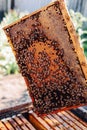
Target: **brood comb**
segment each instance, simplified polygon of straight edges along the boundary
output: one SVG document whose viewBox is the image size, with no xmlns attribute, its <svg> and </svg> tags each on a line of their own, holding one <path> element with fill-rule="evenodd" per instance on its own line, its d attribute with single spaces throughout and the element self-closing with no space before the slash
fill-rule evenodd
<svg viewBox="0 0 87 130">
<path fill-rule="evenodd" d="M 59 0 L 55 2 L 54 2 L 38 11 L 35 12 L 4 28 L 4 29 L 14 53 L 21 72 L 25 80 L 31 97 L 33 102 L 34 107 L 36 112 L 41 115 L 68 109 L 73 108 L 87 104 L 87 88 L 86 84 L 87 74 L 87 67 L 86 60 L 83 53 L 82 49 L 81 49 L 73 26 L 69 16 L 63 0 Z"/>
</svg>

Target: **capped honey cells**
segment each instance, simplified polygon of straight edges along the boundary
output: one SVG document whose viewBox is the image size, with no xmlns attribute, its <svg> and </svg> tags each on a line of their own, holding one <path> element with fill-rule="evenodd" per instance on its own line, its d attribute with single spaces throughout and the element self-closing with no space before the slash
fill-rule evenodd
<svg viewBox="0 0 87 130">
<path fill-rule="evenodd" d="M 20 71 L 25 80 L 34 106 L 34 110 L 39 114 L 41 115 L 51 113 L 49 112 L 54 112 L 68 109 L 73 108 L 87 104 L 87 93 L 86 76 L 87 67 L 83 53 L 79 51 L 78 47 L 79 49 L 78 39 L 75 38 L 74 33 L 74 29 L 71 23 L 70 19 L 68 15 L 63 1 L 59 0 L 55 2 L 54 2 L 38 11 L 35 12 L 6 27 L 4 29 L 7 36 L 10 41 L 10 44 L 12 48 L 16 58 L 18 64 L 20 69 Z M 81 57 L 82 55 L 82 61 L 83 59 L 84 66 L 80 63 L 79 53 Z M 85 73 L 84 75 L 84 71 L 85 69 Z"/>
</svg>

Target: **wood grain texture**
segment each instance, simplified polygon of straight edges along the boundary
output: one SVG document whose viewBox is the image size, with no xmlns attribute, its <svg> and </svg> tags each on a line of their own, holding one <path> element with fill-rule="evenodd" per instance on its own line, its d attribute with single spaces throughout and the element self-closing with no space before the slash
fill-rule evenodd
<svg viewBox="0 0 87 130">
<path fill-rule="evenodd" d="M 41 129 L 40 125 L 42 125 L 40 124 L 41 122 L 44 127 L 46 127 L 43 129 L 51 130 L 49 129 L 56 130 L 87 130 L 87 123 L 84 122 L 79 118 L 73 114 L 69 111 L 62 111 L 64 112 L 59 112 L 56 114 L 51 114 L 44 117 L 41 117 L 45 123 L 51 127 L 52 128 L 47 128 L 45 124 L 44 126 L 44 123 L 43 123 L 39 120 L 41 118 L 37 116 L 33 113 L 32 112 L 29 116 L 30 119 L 30 116 L 33 117 L 31 121 L 33 123 L 34 122 L 35 123 L 34 117 L 38 122 L 38 129 L 40 127 Z"/>
<path fill-rule="evenodd" d="M 44 117 L 40 117 L 36 115 L 37 114 L 33 112 L 31 113 L 26 113 L 30 116 L 27 117 L 29 118 L 27 119 L 21 114 L 13 116 L 14 117 L 5 118 L 2 120 L 0 120 L 0 130 L 87 130 L 87 123 L 84 122 L 79 118 L 73 114 L 69 111 L 64 111 L 54 114 L 50 114 Z"/>
</svg>

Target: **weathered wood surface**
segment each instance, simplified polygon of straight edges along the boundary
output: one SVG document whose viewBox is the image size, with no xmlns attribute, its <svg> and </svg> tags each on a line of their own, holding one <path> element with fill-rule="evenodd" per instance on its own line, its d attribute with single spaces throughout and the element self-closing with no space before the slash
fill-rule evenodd
<svg viewBox="0 0 87 130">
<path fill-rule="evenodd" d="M 29 121 L 33 123 L 32 124 L 38 129 L 36 130 L 43 130 L 41 129 L 46 130 L 87 130 L 87 123 L 84 122 L 69 111 L 65 111 L 61 112 L 58 112 L 60 113 L 48 115 L 44 117 L 39 117 L 34 113 L 29 114 Z"/>
<path fill-rule="evenodd" d="M 38 117 L 34 112 L 30 113 L 29 114 L 28 118 L 26 119 L 22 114 L 13 116 L 8 118 L 3 118 L 5 119 L 0 120 L 0 130 L 87 130 L 87 123 L 84 122 L 69 111 L 65 111 L 67 112 L 63 112 L 55 114 L 48 115 L 44 117 Z"/>
<path fill-rule="evenodd" d="M 1 120 L 0 121 L 0 130 L 36 130 L 30 122 L 28 121 L 27 120 L 23 115 L 18 115 L 20 116 L 16 116 L 8 118 Z"/>
<path fill-rule="evenodd" d="M 28 94 L 26 85 L 25 84 L 23 77 L 19 74 L 17 75 L 13 75 L 5 76 L 1 78 L 0 79 L 0 110 L 16 106 L 22 104 L 26 103 L 31 102 L 31 100 Z"/>
</svg>

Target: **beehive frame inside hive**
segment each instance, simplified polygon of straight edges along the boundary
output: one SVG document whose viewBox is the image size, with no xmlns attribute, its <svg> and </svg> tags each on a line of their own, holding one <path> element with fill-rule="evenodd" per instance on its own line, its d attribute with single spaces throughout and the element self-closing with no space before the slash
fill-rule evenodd
<svg viewBox="0 0 87 130">
<path fill-rule="evenodd" d="M 41 114 L 45 114 L 50 112 L 59 111 L 72 108 L 72 107 L 79 106 L 83 105 L 87 103 L 87 89 L 86 85 L 87 73 L 87 67 L 86 60 L 84 56 L 83 51 L 80 47 L 78 39 L 72 23 L 69 16 L 67 11 L 63 0 L 56 0 L 58 1 L 54 2 L 38 11 L 35 12 L 8 26 L 4 28 L 6 34 L 10 42 L 12 48 L 15 55 L 22 74 L 23 75 L 29 90 L 36 111 Z"/>
</svg>

